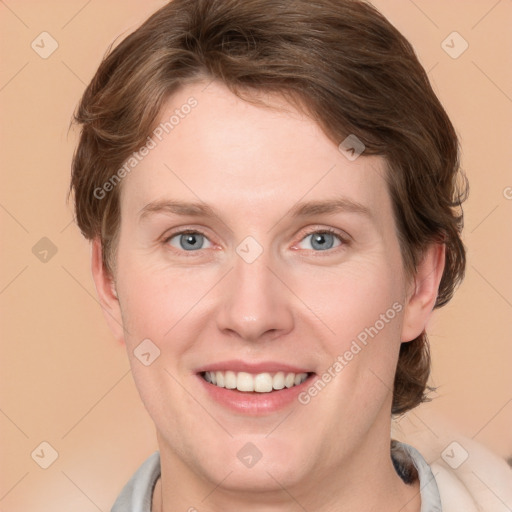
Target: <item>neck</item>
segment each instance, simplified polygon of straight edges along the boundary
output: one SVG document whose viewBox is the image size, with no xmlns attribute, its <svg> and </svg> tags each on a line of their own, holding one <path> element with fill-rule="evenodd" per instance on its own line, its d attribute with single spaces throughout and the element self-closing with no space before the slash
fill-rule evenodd
<svg viewBox="0 0 512 512">
<path fill-rule="evenodd" d="M 337 466 L 336 471 L 320 469 L 311 472 L 304 481 L 297 481 L 295 485 L 285 488 L 274 479 L 270 477 L 267 491 L 235 488 L 231 486 L 229 480 L 231 471 L 227 471 L 214 482 L 193 473 L 176 454 L 161 445 L 161 477 L 155 487 L 153 498 L 152 512 L 169 512 L 175 510 L 194 512 L 237 512 L 242 509 L 246 512 L 281 512 L 295 510 L 314 510 L 318 512 L 354 512 L 359 510 L 386 512 L 421 512 L 419 481 L 409 485 L 404 483 L 394 469 L 390 456 L 389 442 L 384 449 L 376 450 L 374 446 L 368 446 L 347 458 L 342 467 Z"/>
</svg>

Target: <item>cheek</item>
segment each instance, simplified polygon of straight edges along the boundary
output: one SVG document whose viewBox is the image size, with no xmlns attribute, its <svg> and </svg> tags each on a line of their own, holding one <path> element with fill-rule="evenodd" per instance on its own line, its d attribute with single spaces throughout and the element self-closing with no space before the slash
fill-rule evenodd
<svg viewBox="0 0 512 512">
<path fill-rule="evenodd" d="M 302 279 L 297 279 L 295 283 L 297 293 L 308 307 L 318 315 L 337 338 L 345 339 L 355 337 L 363 328 L 372 326 L 381 316 L 391 309 L 388 316 L 397 317 L 397 305 L 393 310 L 393 304 L 402 302 L 401 282 L 398 268 L 391 269 L 387 261 L 376 261 L 355 262 L 337 269 L 319 269 Z"/>
<path fill-rule="evenodd" d="M 211 272 L 207 273 L 193 269 L 164 267 L 160 265 L 149 265 L 141 258 L 125 256 L 124 260 L 120 259 L 118 287 L 120 292 L 123 321 L 128 334 L 127 343 L 138 343 L 140 339 L 148 338 L 162 341 L 168 339 L 194 316 L 194 309 L 202 300 L 215 281 Z"/>
<path fill-rule="evenodd" d="M 300 294 L 331 332 L 323 339 L 323 350 L 327 356 L 324 361 L 325 370 L 336 376 L 330 389 L 333 394 L 332 400 L 347 405 L 353 401 L 352 406 L 356 409 L 364 405 L 373 411 L 375 404 L 380 403 L 392 388 L 400 344 L 403 309 L 403 302 L 401 294 L 400 266 L 390 269 L 391 263 L 381 258 L 375 258 L 372 262 L 368 261 L 341 268 L 335 274 L 331 272 L 317 273 L 316 286 L 307 280 L 308 285 L 301 288 Z"/>
</svg>

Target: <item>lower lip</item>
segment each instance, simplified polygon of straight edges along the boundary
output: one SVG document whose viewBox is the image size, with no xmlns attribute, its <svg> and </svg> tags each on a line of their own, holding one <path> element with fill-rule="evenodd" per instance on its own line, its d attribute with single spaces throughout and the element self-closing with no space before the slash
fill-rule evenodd
<svg viewBox="0 0 512 512">
<path fill-rule="evenodd" d="M 275 412 L 284 409 L 295 401 L 298 401 L 298 395 L 310 385 L 315 374 L 310 374 L 306 380 L 300 384 L 292 387 L 265 393 L 249 392 L 243 392 L 219 387 L 208 382 L 199 374 L 196 375 L 210 397 L 217 402 L 230 410 L 248 415 L 256 416 Z"/>
</svg>

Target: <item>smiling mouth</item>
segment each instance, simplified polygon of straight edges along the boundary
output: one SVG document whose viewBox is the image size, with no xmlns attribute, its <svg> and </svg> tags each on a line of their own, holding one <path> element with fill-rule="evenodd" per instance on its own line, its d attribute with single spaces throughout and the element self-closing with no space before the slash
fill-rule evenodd
<svg viewBox="0 0 512 512">
<path fill-rule="evenodd" d="M 200 373 L 201 377 L 209 383 L 217 387 L 251 393 L 267 393 L 290 388 L 301 384 L 314 374 L 313 372 L 305 373 L 281 372 L 269 373 L 268 372 L 253 374 L 246 372 L 222 371 L 206 371 Z"/>
</svg>

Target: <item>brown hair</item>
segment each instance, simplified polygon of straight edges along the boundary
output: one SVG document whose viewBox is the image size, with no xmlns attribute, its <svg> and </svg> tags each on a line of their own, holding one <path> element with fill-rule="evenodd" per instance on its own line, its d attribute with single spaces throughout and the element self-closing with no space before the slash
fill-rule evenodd
<svg viewBox="0 0 512 512">
<path fill-rule="evenodd" d="M 408 41 L 371 5 L 357 0 L 296 0 L 288 2 L 271 0 L 173 0 L 155 13 L 139 28 L 106 55 L 83 95 L 74 117 L 81 126 L 81 135 L 73 158 L 71 189 L 75 196 L 76 220 L 85 238 L 101 238 L 105 268 L 111 273 L 115 267 L 115 248 L 120 219 L 119 196 L 122 183 L 99 200 L 93 192 L 112 177 L 131 154 L 142 146 L 152 131 L 164 102 L 183 85 L 201 79 L 222 81 L 234 93 L 248 101 L 256 101 L 256 92 L 278 93 L 312 117 L 336 145 L 352 134 L 364 142 L 366 155 L 382 155 L 387 163 L 386 173 L 404 265 L 408 275 L 412 277 L 425 248 L 435 240 L 446 245 L 446 263 L 435 306 L 445 305 L 464 276 L 465 250 L 460 237 L 463 223 L 461 204 L 467 197 L 467 182 L 456 180 L 460 174 L 458 140 L 451 122 L 431 87 L 427 76 Z M 401 345 L 394 386 L 392 414 L 401 414 L 428 399 L 426 394 L 430 365 L 429 345 L 425 332 L 415 340 Z"/>
</svg>

